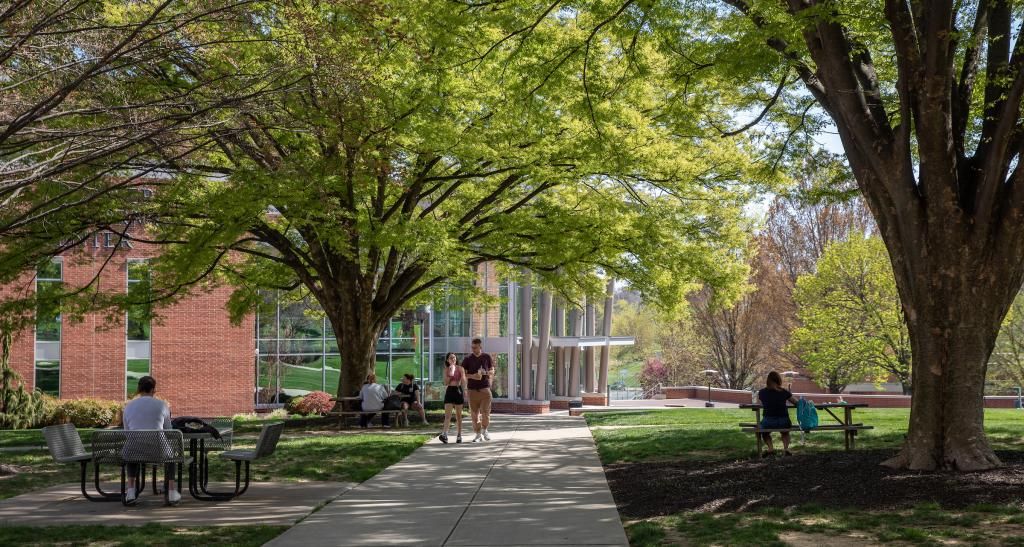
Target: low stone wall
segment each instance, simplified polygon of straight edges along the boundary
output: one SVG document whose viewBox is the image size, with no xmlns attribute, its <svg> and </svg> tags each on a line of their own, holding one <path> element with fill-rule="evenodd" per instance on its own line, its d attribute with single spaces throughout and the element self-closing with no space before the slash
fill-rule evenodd
<svg viewBox="0 0 1024 547">
<path fill-rule="evenodd" d="M 666 396 L 667 399 L 695 399 L 708 400 L 708 386 L 674 386 L 672 387 L 663 387 L 662 391 Z M 712 394 L 711 399 L 714 401 L 735 403 L 740 404 L 753 402 L 751 392 L 742 390 L 732 390 L 717 388 L 712 388 Z"/>
<path fill-rule="evenodd" d="M 526 400 L 495 399 L 492 403 L 492 412 L 496 413 L 519 414 L 545 414 L 549 413 L 551 407 L 549 401 Z"/>
<path fill-rule="evenodd" d="M 838 402 L 841 397 L 843 401 L 852 404 L 865 404 L 875 408 L 910 408 L 912 397 L 900 394 L 842 394 L 806 393 L 794 392 L 797 397 L 805 397 L 819 403 L 830 402 Z M 662 388 L 662 391 L 668 399 L 699 399 L 706 400 L 708 396 L 708 386 L 674 386 Z M 753 399 L 752 392 L 748 391 L 712 388 L 711 397 L 713 401 L 744 404 L 751 403 Z M 1017 396 L 985 396 L 985 408 L 1014 408 L 1017 400 Z"/>
<path fill-rule="evenodd" d="M 552 410 L 569 410 L 572 402 L 577 402 L 577 407 L 584 402 L 581 397 L 554 396 L 551 400 L 548 407 Z"/>
</svg>

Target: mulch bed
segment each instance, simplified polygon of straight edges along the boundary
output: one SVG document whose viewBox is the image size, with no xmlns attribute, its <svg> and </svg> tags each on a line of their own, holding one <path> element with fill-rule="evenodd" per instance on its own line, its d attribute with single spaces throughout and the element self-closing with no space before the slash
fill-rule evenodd
<svg viewBox="0 0 1024 547">
<path fill-rule="evenodd" d="M 946 508 L 962 508 L 975 504 L 1021 504 L 1024 499 L 1024 452 L 996 451 L 1005 466 L 990 471 L 966 473 L 898 471 L 883 467 L 879 464 L 896 453 L 888 450 L 858 450 L 847 452 L 800 454 L 784 458 L 710 462 L 694 461 L 615 464 L 606 466 L 606 475 L 621 515 L 627 518 L 645 518 L 672 514 L 687 510 L 710 512 L 734 512 L 766 507 L 788 507 L 811 504 L 827 507 L 881 510 L 907 507 L 927 502 L 935 502 Z"/>
</svg>

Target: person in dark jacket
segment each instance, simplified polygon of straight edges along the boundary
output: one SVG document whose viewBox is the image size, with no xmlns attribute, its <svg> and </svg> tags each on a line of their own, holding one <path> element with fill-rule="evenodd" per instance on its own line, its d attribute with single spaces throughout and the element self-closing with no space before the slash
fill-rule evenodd
<svg viewBox="0 0 1024 547">
<path fill-rule="evenodd" d="M 796 398 L 787 390 L 782 387 L 781 375 L 775 371 L 770 371 L 766 380 L 766 387 L 758 391 L 758 397 L 763 407 L 764 414 L 760 424 L 762 429 L 778 429 L 791 428 L 792 424 L 789 415 L 787 403 L 797 404 Z M 766 457 L 773 455 L 774 451 L 770 433 L 761 433 L 767 449 L 761 456 Z M 789 449 L 790 433 L 785 430 L 781 435 L 785 455 L 791 455 Z"/>
</svg>

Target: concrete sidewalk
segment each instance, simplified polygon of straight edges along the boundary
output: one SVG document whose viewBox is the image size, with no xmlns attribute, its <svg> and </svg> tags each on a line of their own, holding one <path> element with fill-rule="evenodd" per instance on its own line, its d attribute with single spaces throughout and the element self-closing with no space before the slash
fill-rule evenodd
<svg viewBox="0 0 1024 547">
<path fill-rule="evenodd" d="M 32 492 L 0 501 L 0 526 L 11 525 L 51 526 L 58 525 L 141 525 L 159 523 L 171 526 L 291 525 L 312 512 L 318 505 L 326 503 L 352 487 L 352 483 L 315 482 L 305 483 L 289 483 L 255 482 L 246 494 L 236 500 L 220 502 L 204 502 L 193 499 L 185 492 L 179 505 L 173 507 L 163 506 L 163 495 L 154 495 L 148 489 L 136 506 L 126 507 L 118 502 L 91 502 L 83 499 L 78 484 L 67 484 Z M 210 484 L 214 490 L 225 491 L 233 489 L 234 484 Z M 120 485 L 105 484 L 105 491 L 116 491 Z"/>
<path fill-rule="evenodd" d="M 351 490 L 270 542 L 269 546 L 329 546 L 413 545 L 434 546 L 536 545 L 628 545 L 621 522 L 605 478 L 590 431 L 581 417 L 495 416 L 490 443 L 472 444 L 470 433 L 463 444 L 441 444 L 436 438 L 397 464 Z"/>
</svg>

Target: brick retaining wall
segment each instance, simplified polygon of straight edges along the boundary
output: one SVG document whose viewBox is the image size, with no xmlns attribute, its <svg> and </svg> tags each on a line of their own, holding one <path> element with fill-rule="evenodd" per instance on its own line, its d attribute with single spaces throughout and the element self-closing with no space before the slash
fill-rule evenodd
<svg viewBox="0 0 1024 547">
<path fill-rule="evenodd" d="M 817 402 L 837 402 L 841 396 L 846 403 L 857 404 L 865 404 L 875 408 L 910 408 L 912 397 L 900 394 L 841 394 L 805 393 L 795 392 L 796 397 L 804 396 Z M 674 386 L 661 389 L 668 399 L 699 399 L 706 400 L 708 395 L 708 388 L 704 386 Z M 749 391 L 712 388 L 712 401 L 744 404 L 752 402 L 752 393 Z M 985 408 L 1014 408 L 1017 400 L 1017 396 L 985 396 Z"/>
<path fill-rule="evenodd" d="M 492 412 L 496 413 L 523 414 L 545 414 L 549 413 L 551 407 L 548 401 L 528 400 L 495 399 L 492 403 Z"/>
</svg>

